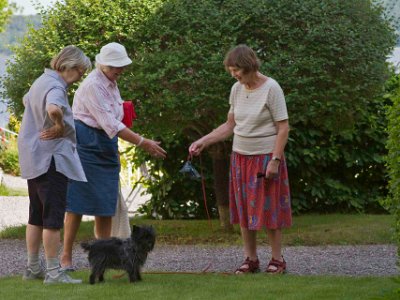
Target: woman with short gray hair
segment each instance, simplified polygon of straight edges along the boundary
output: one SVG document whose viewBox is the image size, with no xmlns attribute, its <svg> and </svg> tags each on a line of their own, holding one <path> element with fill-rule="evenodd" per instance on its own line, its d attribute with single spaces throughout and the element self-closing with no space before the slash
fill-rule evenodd
<svg viewBox="0 0 400 300">
<path fill-rule="evenodd" d="M 68 69 L 81 68 L 86 70 L 91 68 L 91 63 L 89 58 L 78 48 L 75 46 L 71 45 L 64 48 L 57 56 L 53 57 L 50 63 L 50 67 L 54 70 L 58 72 L 62 72 Z"/>
<path fill-rule="evenodd" d="M 65 211 L 68 180 L 87 181 L 76 149 L 76 138 L 72 112 L 67 96 L 67 89 L 69 85 L 79 80 L 91 65 L 90 61 L 80 49 L 74 46 L 66 46 L 51 61 L 51 69 L 45 69 L 44 73 L 33 83 L 30 89 L 23 99 L 25 109 L 18 138 L 18 147 L 21 176 L 28 181 L 29 198 L 30 202 L 28 224 L 26 230 L 26 239 L 28 259 L 28 264 L 23 276 L 23 280 L 44 279 L 44 284 L 59 283 L 78 283 L 82 281 L 73 279 L 60 269 L 58 254 L 60 243 L 60 231 L 63 225 Z M 47 268 L 46 273 L 42 268 L 39 261 L 39 250 L 42 238 L 44 247 Z"/>
</svg>

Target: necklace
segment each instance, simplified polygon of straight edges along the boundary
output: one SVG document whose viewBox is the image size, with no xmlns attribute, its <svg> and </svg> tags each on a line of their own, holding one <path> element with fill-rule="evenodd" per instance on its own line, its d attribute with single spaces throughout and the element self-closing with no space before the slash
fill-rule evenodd
<svg viewBox="0 0 400 300">
<path fill-rule="evenodd" d="M 247 83 L 247 88 L 245 84 L 246 99 L 248 99 L 253 91 L 257 89 L 263 85 L 267 80 L 268 79 L 265 75 L 263 79 L 262 77 L 257 79 L 256 80 L 252 85 L 252 87 L 251 89 Z"/>
</svg>

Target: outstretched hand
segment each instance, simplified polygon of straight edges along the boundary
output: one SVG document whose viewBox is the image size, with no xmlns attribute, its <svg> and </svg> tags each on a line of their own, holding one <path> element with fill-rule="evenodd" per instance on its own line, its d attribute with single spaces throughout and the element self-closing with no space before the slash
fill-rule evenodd
<svg viewBox="0 0 400 300">
<path fill-rule="evenodd" d="M 190 155 L 193 155 L 198 156 L 202 151 L 205 147 L 205 144 L 199 140 L 194 142 L 190 145 L 189 150 Z"/>
<path fill-rule="evenodd" d="M 167 153 L 163 148 L 158 145 L 161 143 L 161 142 L 148 139 L 144 139 L 140 147 L 147 152 L 152 156 L 156 158 L 165 158 Z"/>
<path fill-rule="evenodd" d="M 49 140 L 63 137 L 65 127 L 63 123 L 59 124 L 56 124 L 49 128 L 42 131 L 41 131 L 40 135 L 40 139 L 47 140 Z"/>
</svg>

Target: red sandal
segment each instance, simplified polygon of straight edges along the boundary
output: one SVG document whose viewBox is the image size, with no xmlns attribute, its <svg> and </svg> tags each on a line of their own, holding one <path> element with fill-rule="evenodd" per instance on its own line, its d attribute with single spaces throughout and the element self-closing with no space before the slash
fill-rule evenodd
<svg viewBox="0 0 400 300">
<path fill-rule="evenodd" d="M 273 258 L 270 261 L 267 267 L 266 272 L 270 274 L 282 274 L 286 272 L 286 261 L 285 261 L 282 256 L 283 261 L 280 261 Z"/>
<path fill-rule="evenodd" d="M 240 267 L 235 270 L 235 274 L 255 273 L 259 272 L 260 271 L 259 266 L 259 260 L 253 261 L 248 257 L 247 257 Z"/>
</svg>

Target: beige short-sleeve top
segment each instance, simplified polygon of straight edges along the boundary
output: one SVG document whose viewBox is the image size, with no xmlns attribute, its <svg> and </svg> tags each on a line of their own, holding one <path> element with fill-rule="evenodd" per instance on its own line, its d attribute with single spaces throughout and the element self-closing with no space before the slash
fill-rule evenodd
<svg viewBox="0 0 400 300">
<path fill-rule="evenodd" d="M 269 77 L 263 85 L 258 88 L 253 90 L 248 90 L 241 82 L 236 82 L 232 87 L 230 95 L 230 109 L 229 113 L 233 113 L 236 124 L 234 130 L 233 147 L 233 151 L 245 155 L 254 155 L 271 153 L 274 147 L 277 134 L 277 130 L 275 122 L 288 119 L 287 109 L 284 94 L 279 84 L 274 79 Z"/>
</svg>

